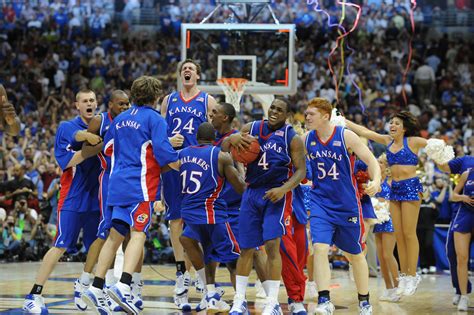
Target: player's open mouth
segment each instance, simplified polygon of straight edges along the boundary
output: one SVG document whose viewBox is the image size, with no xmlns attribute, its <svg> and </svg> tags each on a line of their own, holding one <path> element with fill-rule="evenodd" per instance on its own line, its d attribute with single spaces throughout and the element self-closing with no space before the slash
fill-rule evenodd
<svg viewBox="0 0 474 315">
<path fill-rule="evenodd" d="M 189 74 L 185 74 L 184 77 L 185 80 L 188 81 L 191 79 L 191 75 Z"/>
<path fill-rule="evenodd" d="M 93 113 L 93 112 L 92 108 L 87 108 L 86 111 L 88 113 Z"/>
<path fill-rule="evenodd" d="M 276 120 L 277 118 L 277 117 L 272 115 L 272 116 L 269 117 L 270 120 Z"/>
</svg>

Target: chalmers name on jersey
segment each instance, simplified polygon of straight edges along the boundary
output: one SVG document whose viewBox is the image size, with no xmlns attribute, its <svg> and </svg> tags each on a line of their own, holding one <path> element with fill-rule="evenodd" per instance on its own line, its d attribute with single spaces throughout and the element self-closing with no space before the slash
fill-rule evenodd
<svg viewBox="0 0 474 315">
<path fill-rule="evenodd" d="M 225 180 L 219 173 L 218 168 L 218 160 L 220 148 L 209 145 L 199 145 L 185 148 L 179 152 L 179 157 L 181 164 L 179 172 L 182 182 L 182 189 L 183 197 L 181 205 L 181 211 L 182 217 L 187 224 L 210 224 L 223 223 L 227 220 L 226 204 L 221 195 Z"/>
<path fill-rule="evenodd" d="M 167 110 L 165 118 L 168 125 L 167 136 L 171 137 L 178 133 L 184 137 L 183 148 L 192 145 L 197 145 L 196 134 L 200 124 L 207 121 L 207 112 L 208 94 L 204 92 L 200 92 L 193 98 L 187 101 L 184 100 L 180 92 L 174 92 L 168 96 Z"/>
</svg>

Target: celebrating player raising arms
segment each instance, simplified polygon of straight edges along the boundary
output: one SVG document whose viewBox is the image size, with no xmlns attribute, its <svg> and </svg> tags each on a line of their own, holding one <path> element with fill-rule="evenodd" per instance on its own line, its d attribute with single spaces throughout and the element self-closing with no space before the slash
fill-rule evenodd
<svg viewBox="0 0 474 315">
<path fill-rule="evenodd" d="M 201 123 L 206 121 L 216 103 L 215 99 L 206 93 L 201 91 L 196 87 L 201 74 L 201 69 L 199 64 L 191 59 L 187 59 L 180 63 L 179 69 L 179 73 L 183 87 L 180 91 L 172 93 L 164 98 L 161 107 L 161 114 L 165 118 L 168 125 L 167 134 L 174 148 L 178 150 L 188 146 L 197 144 L 196 135 L 197 129 Z M 191 280 L 189 275 L 186 271 L 185 262 L 184 251 L 180 243 L 179 238 L 182 233 L 181 204 L 181 180 L 177 171 L 171 171 L 162 175 L 163 182 L 166 183 L 163 187 L 163 199 L 166 209 L 166 219 L 169 220 L 170 228 L 170 235 L 176 262 L 176 274 L 177 278 L 176 282 L 174 298 L 176 305 L 186 309 L 189 307 L 188 300 L 188 290 Z"/>
<path fill-rule="evenodd" d="M 380 189 L 381 171 L 377 161 L 370 151 L 353 132 L 338 126 L 334 126 L 330 121 L 332 106 L 329 101 L 323 98 L 314 98 L 309 102 L 305 116 L 307 129 L 312 130 L 306 135 L 305 144 L 306 152 L 311 165 L 313 188 L 310 192 L 311 212 L 310 220 L 312 240 L 314 249 L 314 259 L 315 279 L 319 292 L 317 314 L 332 314 L 334 310 L 329 291 L 331 272 L 329 266 L 328 255 L 329 245 L 334 244 L 346 253 L 353 266 L 353 271 L 358 293 L 360 314 L 372 314 L 372 308 L 369 302 L 368 279 L 368 268 L 366 260 L 363 254 L 364 245 L 362 239 L 364 228 L 361 205 L 357 195 L 357 188 L 354 175 L 354 161 L 353 152 L 368 165 L 368 170 L 371 180 L 364 191 L 371 197 Z"/>
</svg>

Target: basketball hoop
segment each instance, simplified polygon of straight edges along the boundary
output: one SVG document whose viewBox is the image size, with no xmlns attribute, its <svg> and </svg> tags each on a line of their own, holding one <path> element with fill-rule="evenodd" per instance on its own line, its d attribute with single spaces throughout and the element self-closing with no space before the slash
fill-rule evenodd
<svg viewBox="0 0 474 315">
<path fill-rule="evenodd" d="M 221 78 L 217 80 L 218 84 L 224 92 L 226 102 L 232 104 L 237 112 L 240 112 L 240 101 L 243 94 L 246 86 L 249 81 L 243 78 Z"/>
</svg>

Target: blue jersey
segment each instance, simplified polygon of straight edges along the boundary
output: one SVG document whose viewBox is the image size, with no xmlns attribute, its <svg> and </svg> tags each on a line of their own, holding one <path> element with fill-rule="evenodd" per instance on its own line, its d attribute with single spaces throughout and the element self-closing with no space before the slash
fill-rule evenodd
<svg viewBox="0 0 474 315">
<path fill-rule="evenodd" d="M 81 163 L 73 167 L 66 168 L 76 151 L 82 150 L 82 142 L 75 141 L 75 136 L 78 131 L 86 130 L 88 126 L 79 116 L 71 120 L 61 122 L 57 129 L 55 141 L 55 157 L 59 165 L 63 171 L 60 181 L 61 186 L 58 204 L 58 211 L 63 210 L 80 212 L 95 211 L 99 211 L 98 191 L 99 185 L 98 179 L 100 171 L 100 162 L 96 155 L 85 160 Z"/>
<path fill-rule="evenodd" d="M 181 213 L 182 217 L 187 224 L 210 224 L 223 223 L 227 220 L 226 205 L 224 200 L 221 196 L 224 184 L 224 178 L 219 174 L 218 167 L 218 159 L 220 148 L 208 145 L 200 145 L 196 146 L 191 146 L 180 151 L 179 156 L 181 164 L 179 172 L 182 182 L 182 189 L 183 197 L 181 205 Z"/>
<path fill-rule="evenodd" d="M 261 121 L 256 121 L 251 124 L 250 134 L 258 139 L 260 146 L 260 153 L 255 161 L 247 165 L 246 180 L 250 188 L 270 188 L 280 186 L 292 176 L 292 169 L 290 153 L 290 145 L 293 138 L 296 134 L 291 125 L 286 124 L 278 130 L 273 131 L 269 129 L 267 120 Z"/>
<path fill-rule="evenodd" d="M 242 195 L 236 192 L 230 183 L 226 182 L 222 193 L 222 197 L 227 204 L 228 213 L 229 215 L 238 216 L 239 214 L 239 210 L 242 198 Z M 238 131 L 234 129 L 227 133 L 223 135 L 216 132 L 216 139 L 214 143 L 215 146 L 221 147 L 223 141 L 227 137 L 233 134 L 238 133 Z"/>
<path fill-rule="evenodd" d="M 99 136 L 103 139 L 105 139 L 105 135 L 108 130 L 113 119 L 112 118 L 110 112 L 103 112 L 105 113 L 101 113 L 101 123 L 99 131 Z M 98 155 L 101 162 L 101 166 L 104 173 L 110 173 L 111 165 L 111 161 L 110 156 L 107 155 L 103 153 L 105 152 L 100 152 Z"/>
<path fill-rule="evenodd" d="M 184 137 L 183 148 L 192 145 L 197 145 L 196 134 L 200 124 L 207 121 L 207 110 L 208 94 L 204 92 L 200 92 L 193 98 L 187 101 L 184 100 L 180 92 L 175 92 L 169 95 L 167 105 L 166 120 L 168 127 L 167 134 L 170 138 L 179 132 Z"/>
<path fill-rule="evenodd" d="M 348 225 L 355 223 L 360 219 L 361 210 L 359 201 L 357 197 L 357 185 L 353 171 L 354 167 L 354 158 L 347 150 L 344 139 L 344 127 L 336 126 L 331 137 L 326 142 L 322 142 L 314 130 L 307 135 L 306 142 L 306 149 L 311 164 L 313 188 L 310 192 L 311 203 L 317 207 L 311 209 L 311 216 L 323 217 L 337 224 Z"/>
<path fill-rule="evenodd" d="M 448 163 L 450 169 L 452 174 L 461 174 L 467 170 L 474 168 L 474 157 L 472 156 L 465 156 L 463 157 L 457 158 L 450 161 Z"/>
<path fill-rule="evenodd" d="M 133 106 L 128 110 L 122 113 L 114 119 L 105 137 L 106 153 L 112 148 L 112 168 L 109 181 L 108 206 L 123 206 L 148 201 L 154 201 L 158 199 L 160 192 L 158 188 L 160 180 L 161 168 L 178 160 L 178 156 L 172 147 L 166 135 L 167 125 L 161 114 L 149 106 Z"/>
</svg>

